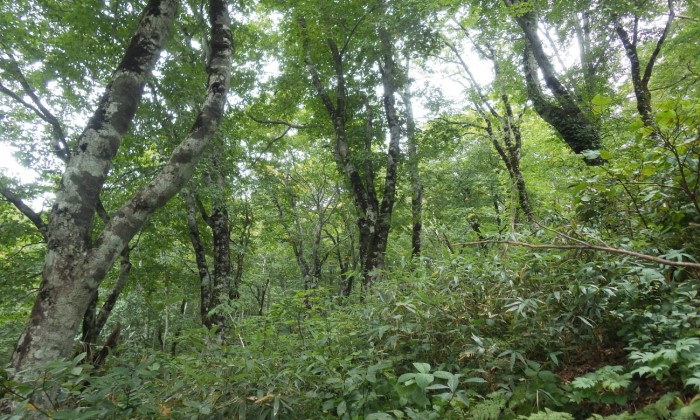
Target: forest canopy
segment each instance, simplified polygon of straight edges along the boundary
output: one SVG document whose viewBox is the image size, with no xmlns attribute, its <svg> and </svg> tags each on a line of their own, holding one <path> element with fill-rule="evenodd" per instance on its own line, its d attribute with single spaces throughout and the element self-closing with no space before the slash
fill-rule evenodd
<svg viewBox="0 0 700 420">
<path fill-rule="evenodd" d="M 542 1 L 538 0 L 270 0 L 248 1 L 206 0 L 11 0 L 0 5 L 0 255 L 0 418 L 146 418 L 539 419 L 690 419 L 700 417 L 700 322 L 698 291 L 700 276 L 700 7 L 689 0 Z"/>
</svg>

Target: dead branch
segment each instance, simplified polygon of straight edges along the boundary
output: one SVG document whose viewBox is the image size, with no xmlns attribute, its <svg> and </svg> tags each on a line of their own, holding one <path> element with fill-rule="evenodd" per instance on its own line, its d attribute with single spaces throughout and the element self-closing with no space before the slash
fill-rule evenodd
<svg viewBox="0 0 700 420">
<path fill-rule="evenodd" d="M 675 261 L 627 250 L 618 248 L 588 244 L 576 245 L 533 244 L 518 241 L 498 240 L 484 240 L 471 242 L 457 243 L 451 244 L 454 246 L 476 246 L 486 244 L 506 244 L 525 247 L 533 249 L 550 249 L 573 250 L 592 250 L 615 254 L 624 255 L 669 266 L 700 269 L 700 264 L 691 262 L 679 261 Z"/>
</svg>

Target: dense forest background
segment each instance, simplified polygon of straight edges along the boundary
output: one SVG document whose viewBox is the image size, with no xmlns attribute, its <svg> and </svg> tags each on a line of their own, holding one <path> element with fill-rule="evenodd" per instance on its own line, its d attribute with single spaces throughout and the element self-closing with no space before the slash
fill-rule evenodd
<svg viewBox="0 0 700 420">
<path fill-rule="evenodd" d="M 700 276 L 700 5 L 690 0 L 545 1 L 541 0 L 297 0 L 222 1 L 14 0 L 0 4 L 0 138 L 5 168 L 0 181 L 0 418 L 111 418 L 574 419 L 691 419 L 700 416 L 700 323 L 698 292 Z"/>
</svg>

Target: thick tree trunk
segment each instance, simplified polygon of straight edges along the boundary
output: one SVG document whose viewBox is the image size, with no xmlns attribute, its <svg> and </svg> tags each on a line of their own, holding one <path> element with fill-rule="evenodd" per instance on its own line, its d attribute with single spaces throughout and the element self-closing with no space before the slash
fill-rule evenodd
<svg viewBox="0 0 700 420">
<path fill-rule="evenodd" d="M 218 195 L 223 194 L 224 183 L 216 157 L 214 161 L 215 174 L 208 174 L 205 178 L 210 190 L 215 192 L 217 196 L 213 198 L 214 205 L 210 215 L 199 198 L 188 193 L 183 193 L 187 206 L 187 219 L 189 235 L 195 255 L 195 259 L 201 284 L 200 289 L 200 315 L 203 325 L 209 329 L 217 325 L 219 336 L 223 338 L 225 318 L 220 314 L 210 313 L 213 309 L 223 303 L 225 297 L 231 297 L 233 293 L 233 270 L 231 261 L 230 240 L 230 224 L 226 202 Z M 201 216 L 211 231 L 212 245 L 213 276 L 206 260 L 206 253 L 203 241 L 200 234 L 195 214 L 198 207 Z"/>
<path fill-rule="evenodd" d="M 212 57 L 208 65 L 209 80 L 203 106 L 189 136 L 176 148 L 170 160 L 155 178 L 118 211 L 91 245 L 92 224 L 99 194 L 120 142 L 136 111 L 145 82 L 154 66 L 174 21 L 177 2 L 173 0 L 151 0 L 147 5 L 136 33 L 99 104 L 98 108 L 78 142 L 79 150 L 71 159 L 63 176 L 49 222 L 48 245 L 40 289 L 28 324 L 21 337 L 12 358 L 12 367 L 18 372 L 37 369 L 46 362 L 69 356 L 83 316 L 95 291 L 118 256 L 151 215 L 174 195 L 192 175 L 195 164 L 217 129 L 222 116 L 228 87 L 232 43 L 227 6 L 223 0 L 210 1 L 210 16 L 212 27 Z M 37 401 L 45 402 L 47 398 L 37 395 Z M 29 378 L 25 374 L 18 373 L 19 377 Z"/>
<path fill-rule="evenodd" d="M 598 150 L 601 146 L 600 134 L 597 126 L 586 117 L 576 103 L 567 94 L 557 97 L 559 105 L 552 104 L 542 91 L 537 76 L 537 64 L 530 48 L 526 46 L 523 57 L 523 64 L 529 99 L 532 100 L 535 110 L 542 119 L 555 128 L 573 152 L 579 154 L 587 150 Z M 585 163 L 589 165 L 599 165 L 603 161 L 597 158 L 584 158 Z"/>
<path fill-rule="evenodd" d="M 533 102 L 537 113 L 548 123 L 554 127 L 566 143 L 575 153 L 579 154 L 587 150 L 597 150 L 602 146 L 598 127 L 582 112 L 581 105 L 563 85 L 557 76 L 551 61 L 545 52 L 542 42 L 538 34 L 537 16 L 532 10 L 521 15 L 514 17 L 525 35 L 524 68 L 529 97 Z M 537 74 L 536 67 L 541 70 L 546 85 L 558 104 L 552 104 L 542 91 Z M 586 158 L 585 162 L 590 165 L 596 165 L 601 163 L 600 159 L 591 159 Z M 522 0 L 504 0 L 506 5 L 518 4 Z"/>
<path fill-rule="evenodd" d="M 392 41 L 386 28 L 380 27 L 379 34 L 382 50 L 382 60 L 380 66 L 383 88 L 383 101 L 387 124 L 389 131 L 389 141 L 383 194 L 379 209 L 377 220 L 366 258 L 365 275 L 363 279 L 363 288 L 368 288 L 379 275 L 378 271 L 384 268 L 385 260 L 384 261 L 392 218 L 393 208 L 395 200 L 398 163 L 400 155 L 400 148 L 401 128 L 395 104 L 395 96 L 397 92 L 396 79 L 396 71 Z"/>
<path fill-rule="evenodd" d="M 379 204 L 374 186 L 374 175 L 370 160 L 366 162 L 364 178 L 352 161 L 346 135 L 346 91 L 342 52 L 331 37 L 326 40 L 332 57 L 332 64 L 335 74 L 335 102 L 326 90 L 311 56 L 310 42 L 305 19 L 300 17 L 299 22 L 303 36 L 302 42 L 305 50 L 305 61 L 315 89 L 333 123 L 335 138 L 333 150 L 335 160 L 341 172 L 347 177 L 353 194 L 355 206 L 358 215 L 357 224 L 359 231 L 359 256 L 362 272 L 362 285 L 364 291 L 378 275 L 380 269 L 384 268 L 384 256 L 386 250 L 392 211 L 395 198 L 397 170 L 399 152 L 400 126 L 394 103 L 394 95 L 396 91 L 393 56 L 393 52 L 388 33 L 384 28 L 379 31 L 382 42 L 382 77 L 384 88 L 384 106 L 390 132 L 383 198 Z M 370 107 L 366 104 L 368 112 L 365 134 L 366 145 L 373 139 L 372 116 Z"/>
</svg>

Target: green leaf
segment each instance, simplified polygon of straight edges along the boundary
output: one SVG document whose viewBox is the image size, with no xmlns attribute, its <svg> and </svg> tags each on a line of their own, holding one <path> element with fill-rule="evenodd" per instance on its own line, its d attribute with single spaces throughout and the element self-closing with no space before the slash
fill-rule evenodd
<svg viewBox="0 0 700 420">
<path fill-rule="evenodd" d="M 393 416 L 387 413 L 371 413 L 364 418 L 367 420 L 393 420 L 394 418 Z"/>
<path fill-rule="evenodd" d="M 343 401 L 337 406 L 336 411 L 338 416 L 342 417 L 347 411 L 347 405 L 345 401 Z"/>
<path fill-rule="evenodd" d="M 424 389 L 434 381 L 434 377 L 432 374 L 422 373 L 418 373 L 415 377 L 416 384 L 422 389 Z"/>
<path fill-rule="evenodd" d="M 608 105 L 612 100 L 611 98 L 600 94 L 596 94 L 591 100 L 592 105 L 603 106 Z"/>
<path fill-rule="evenodd" d="M 600 150 L 586 150 L 581 153 L 585 158 L 586 158 L 590 160 L 597 159 L 599 156 L 600 158 Z"/>
<path fill-rule="evenodd" d="M 436 377 L 442 379 L 448 379 L 448 380 L 454 376 L 452 373 L 444 371 L 436 371 L 432 374 Z"/>
<path fill-rule="evenodd" d="M 423 363 L 415 362 L 413 364 L 417 371 L 421 373 L 429 373 L 431 368 L 431 365 L 427 363 Z"/>
<path fill-rule="evenodd" d="M 410 380 L 414 379 L 414 378 L 416 374 L 414 373 L 406 373 L 402 375 L 396 380 L 400 383 L 404 383 Z"/>
<path fill-rule="evenodd" d="M 603 149 L 601 149 L 599 150 L 600 156 L 601 158 L 605 160 L 611 160 L 613 157 L 612 153 L 607 150 Z"/>
</svg>

